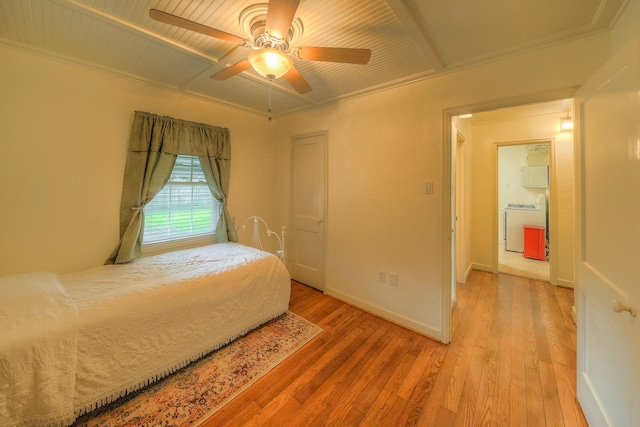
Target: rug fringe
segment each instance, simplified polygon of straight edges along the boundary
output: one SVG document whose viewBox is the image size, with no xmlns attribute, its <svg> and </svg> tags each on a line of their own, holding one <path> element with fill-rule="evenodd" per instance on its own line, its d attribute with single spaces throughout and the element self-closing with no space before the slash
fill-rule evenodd
<svg viewBox="0 0 640 427">
<path fill-rule="evenodd" d="M 208 347 L 194 355 L 187 357 L 175 365 L 135 383 L 129 385 L 124 389 L 120 389 L 107 392 L 107 395 L 95 402 L 75 409 L 74 412 L 75 417 L 67 424 L 61 424 L 60 427 L 65 427 L 70 425 L 79 417 L 111 403 L 117 400 L 143 388 L 179 370 L 209 354 L 227 345 L 240 337 L 245 335 L 253 330 L 266 323 L 284 315 L 290 311 L 286 310 L 285 311 L 268 316 L 264 320 L 256 322 L 248 327 L 223 339 L 218 343 Z"/>
</svg>

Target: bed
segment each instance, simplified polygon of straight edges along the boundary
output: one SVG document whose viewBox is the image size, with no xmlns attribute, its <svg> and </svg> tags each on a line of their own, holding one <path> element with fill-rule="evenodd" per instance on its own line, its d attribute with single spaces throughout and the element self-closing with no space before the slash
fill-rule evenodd
<svg viewBox="0 0 640 427">
<path fill-rule="evenodd" d="M 59 275 L 47 272 L 31 273 L 0 279 L 0 425 L 61 425 L 69 425 L 79 416 L 140 388 L 167 375 L 287 311 L 290 293 L 290 277 L 281 259 L 260 249 L 234 243 L 222 243 L 142 258 L 126 265 L 107 265 L 81 272 Z"/>
</svg>

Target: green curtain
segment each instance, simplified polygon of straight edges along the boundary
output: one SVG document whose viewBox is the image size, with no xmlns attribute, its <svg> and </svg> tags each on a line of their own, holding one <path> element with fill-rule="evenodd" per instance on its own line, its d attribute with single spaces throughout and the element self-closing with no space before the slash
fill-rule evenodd
<svg viewBox="0 0 640 427">
<path fill-rule="evenodd" d="M 223 208 L 216 228 L 216 242 L 238 241 L 237 234 L 230 215 L 227 209 L 226 196 L 228 193 L 230 169 L 230 159 L 219 158 L 208 156 L 198 156 L 210 191 Z"/>
<path fill-rule="evenodd" d="M 130 262 L 141 255 L 142 233 L 144 226 L 144 215 L 142 210 L 164 186 L 170 177 L 177 155 L 190 155 L 199 157 L 209 187 L 213 195 L 222 205 L 222 212 L 216 228 L 216 242 L 238 241 L 226 204 L 229 185 L 230 167 L 230 137 L 228 129 L 161 116 L 137 110 L 134 115 L 125 170 L 120 212 L 120 242 L 106 264 L 117 264 Z"/>
</svg>

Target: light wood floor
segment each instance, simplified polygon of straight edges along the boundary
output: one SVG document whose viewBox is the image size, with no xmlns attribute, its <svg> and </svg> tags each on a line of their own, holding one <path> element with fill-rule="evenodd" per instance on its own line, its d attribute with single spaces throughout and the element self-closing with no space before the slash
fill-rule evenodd
<svg viewBox="0 0 640 427">
<path fill-rule="evenodd" d="M 209 419 L 203 426 L 406 426 L 587 426 L 575 397 L 575 328 L 569 315 L 574 292 L 544 283 L 512 276 L 473 271 L 466 284 L 458 284 L 457 304 L 453 313 L 453 342 L 447 346 L 340 302 L 301 284 L 292 282 L 291 310 L 324 328 L 324 332 L 252 386 Z"/>
</svg>

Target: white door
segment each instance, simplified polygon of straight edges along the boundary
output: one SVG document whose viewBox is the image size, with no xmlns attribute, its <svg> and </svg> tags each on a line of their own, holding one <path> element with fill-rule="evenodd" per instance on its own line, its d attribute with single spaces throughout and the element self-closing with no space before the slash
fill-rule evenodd
<svg viewBox="0 0 640 427">
<path fill-rule="evenodd" d="M 292 217 L 293 223 L 291 276 L 295 280 L 320 290 L 324 290 L 324 244 L 325 222 L 325 174 L 326 133 L 293 138 L 292 169 Z"/>
<path fill-rule="evenodd" d="M 577 390 L 578 399 L 591 426 L 609 426 L 624 427 L 637 426 L 640 421 L 640 318 L 623 309 L 628 307 L 632 312 L 640 303 L 640 278 L 638 266 L 640 256 L 640 37 L 636 37 L 621 50 L 579 90 L 575 101 L 579 115 L 576 148 L 577 161 L 576 280 L 577 337 L 578 341 Z"/>
</svg>

